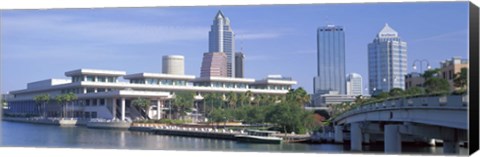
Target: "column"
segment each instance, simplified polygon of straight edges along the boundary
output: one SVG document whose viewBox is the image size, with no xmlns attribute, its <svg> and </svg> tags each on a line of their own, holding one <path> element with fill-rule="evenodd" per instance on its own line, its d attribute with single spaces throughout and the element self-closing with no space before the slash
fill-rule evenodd
<svg viewBox="0 0 480 157">
<path fill-rule="evenodd" d="M 384 145 L 385 153 L 400 153 L 401 151 L 401 135 L 399 131 L 399 125 L 385 125 L 384 128 Z"/>
<path fill-rule="evenodd" d="M 459 148 L 458 141 L 454 140 L 445 140 L 444 139 L 443 144 L 444 142 L 443 149 L 444 154 L 458 154 L 459 150 Z"/>
<path fill-rule="evenodd" d="M 125 121 L 125 98 L 121 98 L 121 120 L 124 121 Z"/>
<path fill-rule="evenodd" d="M 351 144 L 351 150 L 354 151 L 362 151 L 362 134 L 360 126 L 360 123 L 356 122 L 351 124 L 350 132 Z"/>
<path fill-rule="evenodd" d="M 158 98 L 157 101 L 157 119 L 161 119 L 161 102 Z"/>
<path fill-rule="evenodd" d="M 94 99 L 98 102 L 97 103 L 96 102 L 97 106 L 101 106 L 100 103 L 100 99 Z"/>
<path fill-rule="evenodd" d="M 370 142 L 370 134 L 366 133 L 364 134 L 363 135 L 363 143 L 366 144 L 370 144 L 371 140 Z"/>
<path fill-rule="evenodd" d="M 335 136 L 334 134 L 335 143 L 343 143 L 343 126 L 336 126 L 335 125 L 334 130 Z"/>
<path fill-rule="evenodd" d="M 112 119 L 115 120 L 116 118 L 116 106 L 117 108 L 116 100 L 114 97 L 112 100 L 112 115 L 113 115 Z"/>
</svg>

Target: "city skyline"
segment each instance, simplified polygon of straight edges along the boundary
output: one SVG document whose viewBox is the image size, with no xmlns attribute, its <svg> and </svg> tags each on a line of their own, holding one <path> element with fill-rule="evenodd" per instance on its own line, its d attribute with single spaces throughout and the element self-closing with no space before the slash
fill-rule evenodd
<svg viewBox="0 0 480 157">
<path fill-rule="evenodd" d="M 392 4 L 370 5 L 366 4 L 291 6 L 262 6 L 263 10 L 254 6 L 234 7 L 206 7 L 192 8 L 187 12 L 182 8 L 146 8 L 98 9 L 90 10 L 6 11 L 2 16 L 2 60 L 2 92 L 24 88 L 24 83 L 51 78 L 63 78 L 59 73 L 66 70 L 80 68 L 111 69 L 125 69 L 129 72 L 161 72 L 161 55 L 178 54 L 185 56 L 185 73 L 197 75 L 203 53 L 205 52 L 208 33 L 207 27 L 211 24 L 211 15 L 220 10 L 226 12 L 234 23 L 237 31 L 237 49 L 243 48 L 246 53 L 245 61 L 246 77 L 253 78 L 261 78 L 269 74 L 279 74 L 292 77 L 299 82 L 298 86 L 305 88 L 308 92 L 312 92 L 311 76 L 315 76 L 315 29 L 323 25 L 327 18 L 311 15 L 297 19 L 291 18 L 298 15 L 326 13 L 330 22 L 344 26 L 346 31 L 346 73 L 356 72 L 366 77 L 367 65 L 365 61 L 367 54 L 367 44 L 380 29 L 384 23 L 388 23 L 401 33 L 403 39 L 409 42 L 409 57 L 407 66 L 411 73 L 411 60 L 427 58 L 433 67 L 438 67 L 438 62 L 453 56 L 466 58 L 467 24 L 456 23 L 459 15 L 467 18 L 466 3 L 451 3 L 413 4 Z M 350 17 L 356 11 L 365 10 L 370 13 L 385 9 L 392 9 L 381 18 L 368 17 L 368 25 L 362 25 L 363 21 Z M 412 17 L 411 13 L 405 12 L 406 19 L 394 15 L 405 10 L 406 5 L 420 10 L 414 15 L 423 17 Z M 115 19 L 113 13 L 117 13 L 131 17 L 144 17 L 128 22 L 122 19 Z M 196 18 L 178 19 L 166 22 L 157 19 L 185 16 L 185 13 Z M 181 29 L 184 36 L 162 31 Z M 339 8 L 352 9 L 349 15 L 334 10 Z M 292 7 L 294 11 L 286 14 L 279 10 Z M 437 11 L 443 9 L 453 10 L 453 15 Z M 160 24 L 171 23 L 165 26 L 148 23 L 156 19 Z M 93 13 L 99 13 L 99 18 L 88 17 Z M 319 21 L 304 20 L 309 17 L 316 17 Z M 432 27 L 441 24 L 452 26 L 439 28 Z M 239 13 L 245 9 L 252 10 L 244 15 Z M 260 22 L 257 26 L 250 26 L 251 21 Z M 146 32 L 136 26 L 145 24 Z M 271 19 L 272 15 L 284 17 L 279 19 Z M 415 27 L 408 25 L 406 21 L 416 23 Z M 428 17 L 433 21 L 423 22 L 422 19 Z M 84 34 L 78 37 L 71 35 L 78 32 Z M 99 30 L 105 32 L 98 34 L 91 33 Z M 169 38 L 157 37 L 159 33 Z M 105 28 L 115 28 L 106 32 Z M 293 60 L 300 60 L 303 62 L 290 62 Z M 274 13 L 265 13 L 272 9 Z M 341 21 L 349 19 L 354 22 Z M 21 45 L 32 45 L 26 48 Z M 251 19 L 251 15 L 259 15 Z M 70 22 L 77 23 L 72 26 Z"/>
</svg>

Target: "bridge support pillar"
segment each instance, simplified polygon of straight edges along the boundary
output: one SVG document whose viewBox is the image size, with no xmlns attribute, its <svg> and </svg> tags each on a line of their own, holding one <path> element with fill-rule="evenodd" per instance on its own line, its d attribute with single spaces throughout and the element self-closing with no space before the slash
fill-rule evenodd
<svg viewBox="0 0 480 157">
<path fill-rule="evenodd" d="M 459 146 L 457 141 L 453 140 L 444 140 L 443 143 L 443 148 L 444 154 L 457 154 L 459 151 Z"/>
<path fill-rule="evenodd" d="M 334 129 L 334 133 L 335 133 L 334 135 L 335 143 L 342 143 L 344 142 L 343 133 L 343 126 L 335 126 Z"/>
<path fill-rule="evenodd" d="M 360 123 L 356 122 L 358 123 L 351 123 L 350 133 L 351 143 L 351 150 L 354 151 L 362 151 L 362 132 L 360 127 Z"/>
<path fill-rule="evenodd" d="M 363 143 L 366 144 L 370 144 L 370 134 L 366 133 L 364 134 L 363 135 Z"/>
<path fill-rule="evenodd" d="M 401 135 L 399 131 L 399 125 L 385 125 L 384 131 L 384 147 L 385 153 L 400 153 L 401 151 Z"/>
</svg>

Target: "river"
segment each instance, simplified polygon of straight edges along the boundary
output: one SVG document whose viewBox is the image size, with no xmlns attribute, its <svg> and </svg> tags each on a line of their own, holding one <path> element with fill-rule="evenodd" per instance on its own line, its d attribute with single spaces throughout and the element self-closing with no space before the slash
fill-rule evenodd
<svg viewBox="0 0 480 157">
<path fill-rule="evenodd" d="M 0 146 L 29 147 L 53 147 L 62 148 L 66 147 L 73 148 L 99 148 L 122 149 L 138 149 L 161 150 L 185 150 L 208 151 L 241 151 L 264 152 L 297 152 L 312 153 L 343 152 L 348 152 L 348 146 L 332 144 L 302 144 L 298 143 L 278 144 L 262 144 L 240 143 L 235 141 L 185 137 L 156 135 L 143 132 L 137 132 L 125 130 L 99 129 L 92 129 L 84 127 L 63 127 L 48 125 L 35 124 L 0 121 L 1 125 L 1 133 Z M 403 146 L 402 151 L 406 153 L 421 154 L 443 154 L 443 147 L 421 147 Z M 364 146 L 363 150 L 370 153 L 383 153 L 383 146 Z M 460 154 L 467 154 L 468 150 L 464 148 L 460 148 Z"/>
</svg>

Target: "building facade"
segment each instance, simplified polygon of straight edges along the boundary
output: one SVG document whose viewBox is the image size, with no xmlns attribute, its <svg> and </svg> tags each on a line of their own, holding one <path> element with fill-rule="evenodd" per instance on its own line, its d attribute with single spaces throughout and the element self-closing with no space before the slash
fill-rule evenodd
<svg viewBox="0 0 480 157">
<path fill-rule="evenodd" d="M 226 54 L 227 58 L 227 63 L 226 67 L 227 71 L 227 76 L 230 77 L 235 77 L 235 50 L 234 46 L 235 46 L 234 42 L 235 42 L 233 29 L 232 31 L 229 19 L 223 15 L 222 11 L 218 11 L 213 21 L 213 24 L 211 25 L 211 29 L 209 33 L 209 52 L 223 52 Z"/>
<path fill-rule="evenodd" d="M 27 84 L 27 88 L 9 92 L 12 96 L 8 100 L 8 109 L 5 113 L 12 114 L 40 114 L 38 104 L 34 101 L 34 97 L 41 94 L 49 94 L 51 100 L 46 108 L 46 116 L 51 117 L 58 117 L 62 115 L 62 104 L 54 101 L 56 96 L 67 93 L 72 93 L 76 95 L 78 99 L 68 103 L 69 107 L 68 117 L 89 119 L 96 118 L 106 119 L 133 120 L 146 116 L 155 119 L 166 118 L 166 111 L 170 108 L 170 104 L 171 99 L 175 98 L 175 93 L 185 91 L 194 92 L 195 106 L 201 111 L 203 105 L 202 101 L 204 94 L 213 93 L 226 94 L 230 92 L 239 93 L 252 92 L 254 98 L 257 94 L 283 95 L 287 93 L 296 82 L 292 80 L 266 78 L 258 80 L 241 78 L 213 77 L 197 77 L 190 75 L 178 75 L 155 73 L 141 73 L 127 74 L 123 71 L 102 70 L 88 69 L 79 69 L 77 70 L 69 71 L 64 74 L 71 79 L 50 79 Z M 144 98 L 150 100 L 150 112 L 145 114 L 132 103 L 136 98 Z M 120 81 L 121 76 L 126 82 Z"/>
<path fill-rule="evenodd" d="M 346 81 L 347 95 L 353 95 L 357 96 L 359 95 L 363 95 L 363 80 L 361 75 L 356 73 L 351 73 L 347 75 Z"/>
<path fill-rule="evenodd" d="M 167 74 L 184 75 L 184 57 L 179 55 L 165 55 L 167 56 L 163 56 L 162 63 L 162 73 Z"/>
<path fill-rule="evenodd" d="M 317 33 L 317 75 L 314 79 L 314 93 L 322 94 L 323 93 L 328 93 L 331 91 L 337 91 L 341 94 L 346 94 L 345 81 L 345 36 L 343 28 L 344 27 L 332 25 L 322 27 L 318 28 Z"/>
<path fill-rule="evenodd" d="M 451 59 L 440 62 L 440 69 L 439 76 L 444 79 L 448 81 L 451 86 L 452 91 L 454 88 L 454 84 L 455 74 L 457 74 L 461 73 L 462 68 L 467 68 L 468 70 L 468 59 L 462 59 L 459 57 L 454 57 Z"/>
<path fill-rule="evenodd" d="M 407 73 L 407 43 L 401 40 L 397 32 L 393 29 L 387 24 L 385 24 L 384 28 L 378 33 L 373 42 L 368 44 L 368 63 L 369 85 L 369 90 L 370 94 L 374 95 L 383 92 L 387 92 L 394 88 L 398 88 L 405 89 L 405 76 Z"/>
<path fill-rule="evenodd" d="M 244 76 L 244 54 L 241 52 L 236 52 L 235 55 L 235 77 L 238 78 L 243 78 Z"/>
<path fill-rule="evenodd" d="M 413 87 L 423 87 L 425 82 L 425 79 L 422 75 L 422 74 L 415 72 L 413 72 L 406 75 L 405 76 L 405 90 L 407 90 Z"/>
<path fill-rule="evenodd" d="M 313 106 L 316 107 L 327 107 L 332 105 L 336 105 L 344 103 L 347 103 L 355 101 L 356 97 L 356 95 L 350 95 L 340 94 L 336 91 L 330 91 L 329 93 L 319 94 L 313 94 L 312 97 L 313 95 L 312 99 L 314 103 Z"/>
<path fill-rule="evenodd" d="M 209 53 L 204 53 L 204 54 L 201 67 L 201 72 L 200 76 L 203 77 L 228 77 L 227 72 L 227 57 L 225 53 L 221 52 L 207 52 Z"/>
</svg>

